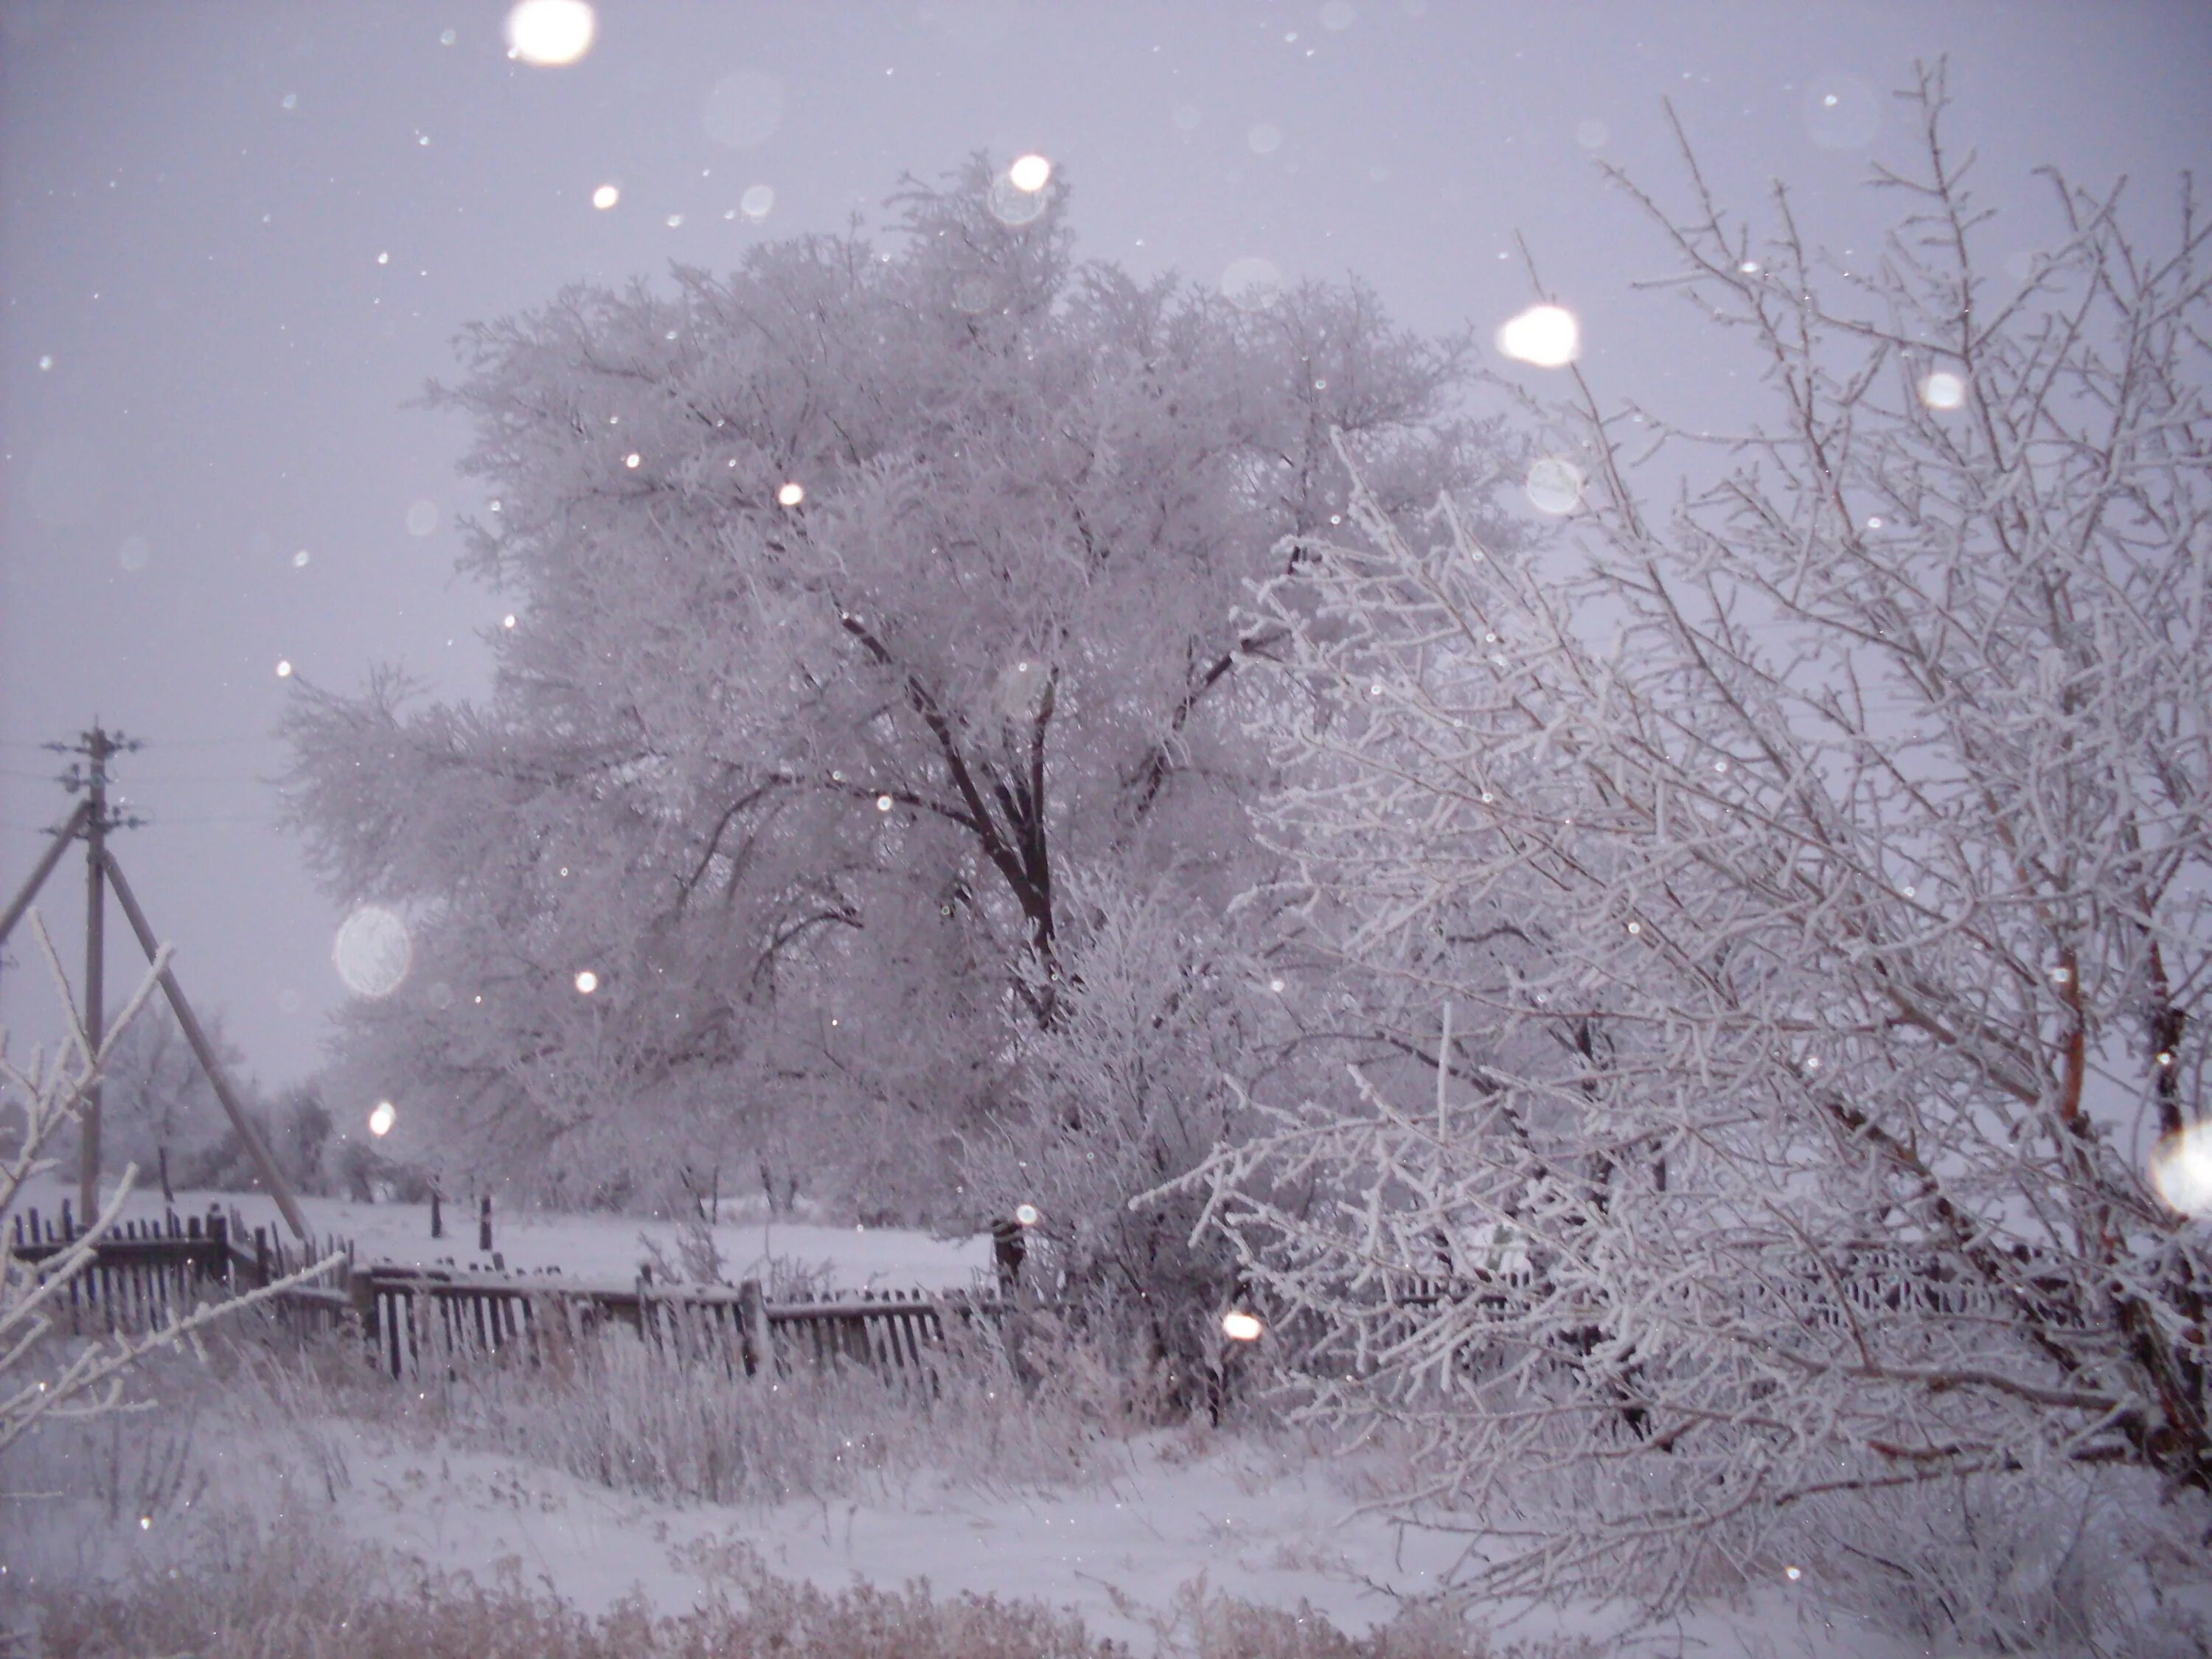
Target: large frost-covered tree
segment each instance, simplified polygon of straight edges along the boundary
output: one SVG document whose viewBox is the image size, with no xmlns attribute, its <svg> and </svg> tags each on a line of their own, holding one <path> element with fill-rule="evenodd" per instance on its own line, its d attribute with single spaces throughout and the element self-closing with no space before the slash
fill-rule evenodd
<svg viewBox="0 0 2212 1659">
<path fill-rule="evenodd" d="M 763 1155 L 833 1159 L 886 1206 L 948 1202 L 938 1149 L 1001 1098 L 1012 1031 L 1055 1019 L 1069 872 L 1136 866 L 1211 908 L 1247 878 L 1246 756 L 1229 713 L 1241 658 L 1268 645 L 1231 622 L 1247 581 L 1268 573 L 1282 538 L 1323 528 L 1343 505 L 1338 433 L 1390 500 L 1479 489 L 1491 441 L 1455 413 L 1464 343 L 1425 341 L 1390 325 L 1364 287 L 1300 284 L 1239 299 L 1072 259 L 1060 182 L 1026 196 L 978 161 L 944 187 L 907 189 L 883 247 L 857 232 L 760 246 L 726 277 L 678 268 L 667 287 L 567 290 L 544 310 L 469 331 L 464 376 L 432 399 L 471 417 L 488 509 L 471 529 L 467 568 L 511 597 L 513 627 L 495 632 L 496 689 L 482 706 L 421 706 L 390 673 L 353 697 L 303 690 L 291 714 L 298 823 L 335 891 L 398 908 L 414 932 L 414 969 L 396 995 L 350 1012 L 342 1067 L 356 1088 L 403 1098 L 474 1169 L 604 1195 L 723 1164 L 722 1188 Z"/>
<path fill-rule="evenodd" d="M 1304 941 L 1389 1006 L 1426 1002 L 1429 1068 L 1358 1067 L 1340 1091 L 1260 1097 L 1266 1127 L 1212 1167 L 1212 1212 L 1237 1238 L 1327 1408 L 1427 1436 L 1422 1500 L 1486 1518 L 1480 1565 L 1498 1589 L 1577 1586 L 1668 1601 L 1714 1559 L 1778 1572 L 1778 1539 L 1826 1538 L 1820 1561 L 1912 1554 L 1884 1494 L 1934 1483 L 1961 1561 L 2032 1484 L 2132 1467 L 2197 1504 L 2212 1490 L 2212 1247 L 2152 1179 L 2201 1132 L 2212 945 L 2212 506 L 2204 227 L 2189 209 L 2161 246 L 2127 230 L 2113 201 L 2059 189 L 2060 237 L 2030 270 L 1996 279 L 1980 264 L 1984 220 L 1941 131 L 1941 77 L 1929 79 L 1918 166 L 1881 181 L 1907 209 L 1881 252 L 1840 272 L 1806 247 L 1779 193 L 1771 236 L 1755 239 L 1694 185 L 1686 216 L 1645 201 L 1682 261 L 1679 280 L 1713 326 L 1757 353 L 1765 402 L 1742 434 L 1686 459 L 1695 484 L 1666 507 L 1644 500 L 1633 459 L 1662 429 L 1644 413 L 1605 417 L 1578 377 L 1536 493 L 1574 510 L 1559 548 L 1522 559 L 1444 511 L 1421 532 L 1359 500 L 1354 536 L 1315 538 L 1296 571 L 1267 582 L 1249 628 L 1284 631 L 1264 729 L 1295 781 L 1267 810 L 1268 836 L 1297 860 Z"/>
</svg>

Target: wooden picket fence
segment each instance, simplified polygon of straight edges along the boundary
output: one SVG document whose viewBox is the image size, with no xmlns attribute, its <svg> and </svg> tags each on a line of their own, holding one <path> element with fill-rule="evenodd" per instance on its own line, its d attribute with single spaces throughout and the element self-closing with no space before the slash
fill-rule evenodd
<svg viewBox="0 0 2212 1659">
<path fill-rule="evenodd" d="M 50 1306 L 50 1316 L 79 1336 L 145 1330 L 230 1296 L 238 1286 L 228 1219 L 217 1210 L 182 1218 L 173 1211 L 159 1220 L 131 1220 L 120 1224 L 94 1247 L 93 1263 L 71 1279 Z M 81 1232 L 65 1201 L 59 1216 L 43 1218 L 35 1207 L 15 1217 L 10 1245 L 14 1256 L 33 1266 L 55 1261 L 71 1249 Z"/>
<path fill-rule="evenodd" d="M 971 1294 L 883 1291 L 770 1303 L 757 1279 L 734 1285 L 659 1286 L 643 1279 L 629 1286 L 592 1286 L 564 1281 L 557 1275 L 506 1275 L 377 1266 L 355 1271 L 348 1293 L 377 1366 L 395 1378 L 477 1362 L 544 1364 L 596 1330 L 627 1328 L 659 1352 L 685 1363 L 720 1364 L 734 1374 L 861 1366 L 892 1380 L 915 1381 L 926 1374 L 930 1351 L 942 1346 L 949 1328 L 1000 1320 L 1008 1307 L 1003 1299 Z"/>
<path fill-rule="evenodd" d="M 398 1379 L 481 1363 L 544 1364 L 599 1330 L 626 1328 L 674 1361 L 720 1364 L 738 1374 L 860 1366 L 894 1380 L 919 1380 L 950 1329 L 1001 1322 L 1011 1305 L 1005 1297 L 977 1292 L 877 1291 L 769 1302 L 759 1280 L 729 1285 L 658 1285 L 643 1275 L 629 1286 L 584 1285 L 559 1276 L 358 1263 L 343 1240 L 293 1245 L 212 1208 L 207 1215 L 124 1223 L 94 1245 L 93 1265 L 72 1280 L 55 1310 L 79 1336 L 149 1329 L 203 1304 L 264 1285 L 336 1252 L 347 1257 L 325 1282 L 292 1286 L 263 1304 L 247 1328 L 298 1336 L 357 1332 L 377 1370 Z M 66 1203 L 59 1218 L 43 1221 L 35 1209 L 15 1218 L 12 1254 L 33 1265 L 60 1258 L 79 1235 Z"/>
</svg>

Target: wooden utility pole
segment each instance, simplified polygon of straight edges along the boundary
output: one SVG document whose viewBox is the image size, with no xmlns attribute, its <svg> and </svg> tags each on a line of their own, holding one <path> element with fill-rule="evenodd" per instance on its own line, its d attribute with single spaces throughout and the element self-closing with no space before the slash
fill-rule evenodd
<svg viewBox="0 0 2212 1659">
<path fill-rule="evenodd" d="M 88 848 L 85 1032 L 95 1054 L 104 1036 L 104 921 L 106 892 L 111 884 L 150 963 L 160 962 L 157 940 L 105 837 L 110 830 L 139 826 L 141 819 L 114 817 L 108 805 L 106 763 L 115 754 L 141 748 L 139 742 L 105 730 L 97 720 L 76 744 L 48 744 L 48 750 L 84 757 L 58 780 L 72 793 L 88 789 L 88 797 L 53 834 L 54 839 L 27 883 L 0 917 L 0 944 L 27 909 L 70 841 L 82 835 Z M 188 1042 L 295 1236 L 305 1242 L 308 1231 L 289 1185 L 240 1101 L 173 972 L 164 966 L 157 978 Z M 96 1072 L 82 1102 L 80 1207 L 87 1226 L 99 1215 L 97 1183 L 100 1152 L 100 1089 Z"/>
<path fill-rule="evenodd" d="M 85 828 L 88 847 L 83 1017 L 87 1037 L 94 1052 L 98 1053 L 104 1034 L 105 836 L 108 828 L 106 765 L 118 744 L 100 725 L 96 716 L 94 726 L 83 735 L 89 805 Z M 86 1092 L 81 1115 L 80 1212 L 88 1226 L 99 1213 L 98 1180 L 100 1164 L 102 1089 L 97 1071 Z"/>
</svg>

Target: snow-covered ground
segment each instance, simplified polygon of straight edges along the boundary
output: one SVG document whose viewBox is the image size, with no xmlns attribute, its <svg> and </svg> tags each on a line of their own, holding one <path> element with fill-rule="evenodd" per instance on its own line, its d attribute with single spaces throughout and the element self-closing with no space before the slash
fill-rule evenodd
<svg viewBox="0 0 2212 1659">
<path fill-rule="evenodd" d="M 412 1419 L 397 1392 L 388 1410 L 321 1411 L 311 1389 L 211 1399 L 125 1427 L 143 1443 L 106 1459 L 111 1498 L 43 1510 L 40 1528 L 0 1530 L 0 1583 L 191 1559 L 190 1530 L 213 1512 L 325 1528 L 348 1545 L 381 1547 L 430 1566 L 546 1589 L 584 1612 L 604 1611 L 635 1589 L 672 1613 L 696 1604 L 718 1547 L 750 1546 L 773 1573 L 836 1590 L 860 1580 L 892 1589 L 922 1577 L 939 1596 L 969 1591 L 1075 1609 L 1095 1633 L 1124 1640 L 1138 1656 L 1178 1649 L 1194 1593 L 1317 1613 L 1352 1633 L 1389 1620 L 1404 1596 L 1434 1589 L 1463 1540 L 1401 1528 L 1362 1507 L 1330 1466 L 1274 1437 L 1184 1429 L 1104 1441 L 1090 1478 L 1051 1482 L 1021 1467 L 964 1468 L 863 1480 L 848 1494 L 744 1507 L 666 1502 L 591 1484 L 562 1470 L 465 1445 Z M 1826 1624 L 1810 1576 L 1668 1628 L 1656 1650 L 1762 1659 L 1899 1659 L 1911 1650 L 1867 1630 Z M 837 1285 L 962 1285 L 989 1259 L 985 1241 L 943 1242 L 915 1232 L 775 1224 L 764 1248 L 823 1267 Z M 501 1217 L 497 1242 L 511 1268 L 558 1265 L 573 1279 L 629 1279 L 640 1255 L 636 1220 Z M 470 1261 L 474 1227 L 433 1243 L 423 1207 L 306 1200 L 313 1228 L 353 1239 L 366 1259 Z M 1506 1626 L 1502 1643 L 1587 1632 L 1610 1651 L 1616 1616 L 1539 1607 Z M 723 1244 L 739 1264 L 764 1249 L 759 1228 L 728 1226 Z M 270 1203 L 237 1200 L 249 1220 L 275 1221 Z M 129 1213 L 158 1213 L 158 1195 L 137 1194 Z M 179 1210 L 205 1212 L 209 1194 L 179 1194 Z M 160 1475 L 189 1449 L 190 1477 Z M 672 1224 L 643 1226 L 672 1246 Z M 156 1492 L 151 1501 L 127 1501 L 134 1485 Z M 35 1195 L 45 1210 L 63 1194 L 50 1188 Z"/>
<path fill-rule="evenodd" d="M 683 1612 L 696 1603 L 718 1547 L 749 1545 L 773 1573 L 834 1590 L 863 1580 L 891 1589 L 921 1578 L 940 1597 L 966 1591 L 1075 1609 L 1092 1632 L 1126 1642 L 1137 1656 L 1176 1650 L 1193 1591 L 1316 1613 L 1354 1634 L 1391 1619 L 1401 1596 L 1430 1591 L 1458 1549 L 1456 1540 L 1399 1529 L 1338 1491 L 1326 1469 L 1236 1438 L 1158 1433 L 1128 1443 L 1125 1469 L 1091 1488 L 1055 1491 L 971 1480 L 936 1479 L 865 1498 L 753 1509 L 674 1504 L 608 1491 L 556 1470 L 447 1443 L 424 1447 L 392 1431 L 349 1421 L 310 1424 L 264 1443 L 227 1432 L 199 1448 L 204 1461 L 222 1470 L 193 1504 L 202 1514 L 234 1505 L 292 1524 L 326 1523 L 349 1544 L 380 1547 L 434 1567 L 547 1590 L 584 1612 L 602 1612 L 637 1589 L 659 1611 Z M 1828 1625 L 1803 1582 L 1776 1587 L 1746 1607 L 1713 1610 L 1667 1626 L 1656 1652 L 1698 1652 L 1712 1659 L 1900 1659 L 1917 1650 L 1867 1630 Z M 106 1517 L 85 1504 L 76 1560 L 166 1566 L 191 1511 Z M 1501 1621 L 1500 1644 L 1589 1634 L 1608 1652 L 1620 1617 L 1540 1607 Z M 283 1445 L 295 1437 L 316 1443 L 310 1455 Z M 340 1472 L 334 1493 L 321 1484 L 330 1470 Z"/>
</svg>

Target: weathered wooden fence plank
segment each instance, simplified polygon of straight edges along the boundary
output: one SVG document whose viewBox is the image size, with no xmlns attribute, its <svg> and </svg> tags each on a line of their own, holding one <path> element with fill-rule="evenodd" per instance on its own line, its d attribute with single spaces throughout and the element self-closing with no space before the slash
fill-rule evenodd
<svg viewBox="0 0 2212 1659">
<path fill-rule="evenodd" d="M 930 1352 L 945 1342 L 951 1319 L 965 1328 L 1003 1315 L 1000 1299 L 958 1292 L 937 1295 L 919 1289 L 770 1304 L 757 1279 L 733 1286 L 589 1285 L 543 1275 L 353 1264 L 349 1247 L 335 1285 L 296 1287 L 270 1305 L 269 1318 L 295 1333 L 356 1328 L 376 1369 L 397 1379 L 434 1365 L 482 1362 L 559 1363 L 581 1334 L 617 1319 L 680 1364 L 720 1364 L 736 1376 L 857 1365 L 911 1384 L 928 1376 Z M 73 1282 L 67 1306 L 76 1331 L 145 1329 L 206 1301 L 270 1283 L 313 1256 L 294 1257 L 282 1241 L 217 1212 L 182 1219 L 172 1212 L 158 1221 L 129 1223 L 95 1245 L 93 1267 Z M 58 1223 L 31 1211 L 15 1218 L 10 1253 L 34 1267 L 63 1255 L 77 1237 L 66 1202 Z"/>
</svg>

